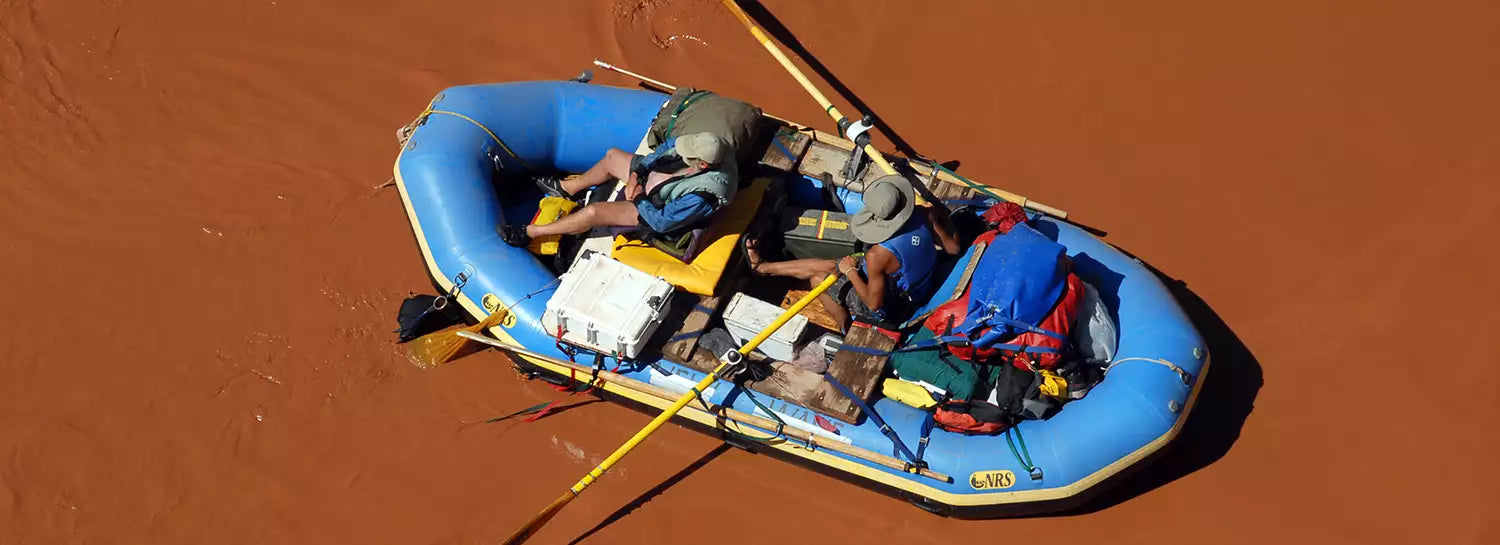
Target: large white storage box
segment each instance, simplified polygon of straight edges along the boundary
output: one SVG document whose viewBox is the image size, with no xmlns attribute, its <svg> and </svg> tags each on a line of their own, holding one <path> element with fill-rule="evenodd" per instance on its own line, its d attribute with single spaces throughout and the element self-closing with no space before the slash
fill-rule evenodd
<svg viewBox="0 0 1500 545">
<path fill-rule="evenodd" d="M 541 321 L 548 334 L 556 335 L 559 325 L 563 331 L 562 340 L 607 354 L 618 354 L 622 357 L 635 358 L 658 327 L 673 290 L 669 283 L 628 266 L 599 253 L 588 252 L 561 276 L 559 287 L 546 305 Z"/>
<path fill-rule="evenodd" d="M 724 311 L 723 318 L 729 332 L 742 345 L 769 326 L 785 311 L 776 305 L 737 293 L 733 297 Z M 774 360 L 789 361 L 795 359 L 795 345 L 807 328 L 808 318 L 799 314 L 793 317 L 759 346 L 758 350 Z"/>
</svg>

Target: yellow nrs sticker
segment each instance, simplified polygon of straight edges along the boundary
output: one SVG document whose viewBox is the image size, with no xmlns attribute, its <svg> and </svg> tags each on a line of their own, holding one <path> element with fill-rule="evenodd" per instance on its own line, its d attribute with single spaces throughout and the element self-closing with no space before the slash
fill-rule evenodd
<svg viewBox="0 0 1500 545">
<path fill-rule="evenodd" d="M 1013 486 L 1015 482 L 1015 476 L 1013 472 L 1009 470 L 989 470 L 975 472 L 970 475 L 969 480 L 970 486 L 976 490 L 1003 489 Z"/>
<path fill-rule="evenodd" d="M 481 304 L 487 314 L 492 314 L 497 311 L 502 310 L 502 305 L 499 298 L 494 293 L 486 293 L 481 300 Z M 516 323 L 516 318 L 514 313 L 508 312 L 501 320 L 501 325 L 506 328 L 512 328 Z"/>
</svg>

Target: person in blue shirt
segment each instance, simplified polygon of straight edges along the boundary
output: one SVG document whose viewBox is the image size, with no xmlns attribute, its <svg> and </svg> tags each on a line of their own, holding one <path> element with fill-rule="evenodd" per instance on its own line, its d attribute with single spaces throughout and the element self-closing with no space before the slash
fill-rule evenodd
<svg viewBox="0 0 1500 545">
<path fill-rule="evenodd" d="M 625 181 L 624 200 L 592 203 L 554 222 L 543 225 L 506 225 L 500 229 L 501 238 L 510 245 L 524 246 L 536 237 L 584 233 L 595 227 L 638 227 L 661 236 L 678 236 L 699 226 L 718 210 L 728 205 L 738 185 L 737 172 L 732 153 L 718 137 L 708 133 L 697 133 L 669 139 L 648 155 L 640 156 L 610 148 L 603 159 L 577 178 L 554 183 L 545 189 L 551 194 L 571 198 L 580 191 L 613 180 Z"/>
<path fill-rule="evenodd" d="M 930 296 L 934 287 L 939 247 L 951 254 L 957 251 L 957 241 L 936 214 L 915 205 L 915 192 L 910 182 L 899 175 L 889 175 L 873 180 L 863 193 L 864 209 L 850 216 L 850 229 L 857 239 L 870 246 L 866 252 L 838 259 L 801 259 L 777 262 L 764 262 L 752 241 L 747 241 L 746 250 L 748 264 L 753 272 L 762 275 L 799 278 L 817 285 L 830 273 L 841 276 L 819 300 L 823 307 L 846 332 L 851 318 L 877 325 L 899 324 L 910 318 L 913 311 Z"/>
</svg>

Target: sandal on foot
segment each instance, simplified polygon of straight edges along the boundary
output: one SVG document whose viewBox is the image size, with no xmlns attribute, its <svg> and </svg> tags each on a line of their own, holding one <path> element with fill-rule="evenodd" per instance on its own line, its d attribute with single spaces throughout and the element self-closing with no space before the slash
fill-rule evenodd
<svg viewBox="0 0 1500 545">
<path fill-rule="evenodd" d="M 498 228 L 498 233 L 502 241 L 512 246 L 519 247 L 524 247 L 530 244 L 532 238 L 527 234 L 525 225 L 505 225 Z"/>
<path fill-rule="evenodd" d="M 575 195 L 568 192 L 564 187 L 561 179 L 548 176 L 536 178 L 535 183 L 540 188 L 549 196 L 561 197 L 573 200 L 577 200 Z"/>
<path fill-rule="evenodd" d="M 745 264 L 753 276 L 766 276 L 758 268 L 766 263 L 759 255 L 759 250 L 751 247 L 755 241 L 748 238 L 742 238 L 741 243 L 741 249 L 745 258 Z M 756 256 L 752 256 L 751 252 L 755 252 Z"/>
</svg>

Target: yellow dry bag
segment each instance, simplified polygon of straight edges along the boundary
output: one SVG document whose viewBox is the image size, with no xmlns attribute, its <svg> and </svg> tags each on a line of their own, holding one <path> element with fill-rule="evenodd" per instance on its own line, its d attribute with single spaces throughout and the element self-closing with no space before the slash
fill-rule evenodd
<svg viewBox="0 0 1500 545">
<path fill-rule="evenodd" d="M 927 389 L 918 384 L 889 377 L 882 382 L 882 394 L 886 397 L 917 408 L 926 409 L 936 406 L 937 402 L 932 398 Z"/>
<path fill-rule="evenodd" d="M 1061 399 L 1065 399 L 1068 394 L 1068 384 L 1067 380 L 1049 369 L 1043 369 L 1039 371 L 1042 381 L 1039 387 L 1039 392 L 1045 396 Z"/>
<path fill-rule="evenodd" d="M 565 216 L 577 207 L 577 203 L 567 198 L 548 196 L 540 201 L 538 212 L 532 221 L 532 225 L 545 225 L 553 222 Z M 558 253 L 560 236 L 556 235 L 534 238 L 527 248 L 532 252 L 541 255 L 554 255 Z"/>
</svg>

